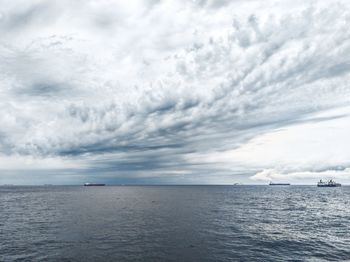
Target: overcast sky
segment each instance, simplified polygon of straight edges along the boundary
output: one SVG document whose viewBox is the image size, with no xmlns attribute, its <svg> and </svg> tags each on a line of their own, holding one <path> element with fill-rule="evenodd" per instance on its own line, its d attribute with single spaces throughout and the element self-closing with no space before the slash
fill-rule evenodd
<svg viewBox="0 0 350 262">
<path fill-rule="evenodd" d="M 350 183 L 350 7 L 349 1 L 249 0 L 148 1 L 76 0 L 0 0 L 0 184 L 80 184 L 86 182 L 126 183 L 229 184 L 240 182 L 253 184 L 284 181 L 301 184 L 314 183 L 320 178 L 334 178 L 341 182 Z"/>
</svg>

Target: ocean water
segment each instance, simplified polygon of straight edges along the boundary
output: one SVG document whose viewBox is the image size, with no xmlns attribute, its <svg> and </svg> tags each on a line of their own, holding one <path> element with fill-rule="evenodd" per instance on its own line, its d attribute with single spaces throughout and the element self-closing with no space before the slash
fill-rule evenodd
<svg viewBox="0 0 350 262">
<path fill-rule="evenodd" d="M 350 187 L 332 188 L 319 188 L 312 186 L 273 187 L 269 186 L 117 186 L 95 187 L 71 186 L 13 187 L 0 187 L 0 261 L 329 261 L 350 260 Z"/>
</svg>

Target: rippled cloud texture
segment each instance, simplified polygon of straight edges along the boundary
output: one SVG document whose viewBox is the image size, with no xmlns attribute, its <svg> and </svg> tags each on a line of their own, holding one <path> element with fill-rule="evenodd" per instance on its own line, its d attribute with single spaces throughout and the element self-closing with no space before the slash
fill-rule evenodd
<svg viewBox="0 0 350 262">
<path fill-rule="evenodd" d="M 0 183 L 80 183 L 88 181 L 105 181 L 109 183 L 232 183 L 237 181 L 255 183 L 273 180 L 290 180 L 302 183 L 324 177 L 349 178 L 350 157 L 350 108 L 350 7 L 347 1 L 227 1 L 223 0 L 203 1 L 92 1 L 48 1 L 0 0 L 0 170 Z"/>
</svg>

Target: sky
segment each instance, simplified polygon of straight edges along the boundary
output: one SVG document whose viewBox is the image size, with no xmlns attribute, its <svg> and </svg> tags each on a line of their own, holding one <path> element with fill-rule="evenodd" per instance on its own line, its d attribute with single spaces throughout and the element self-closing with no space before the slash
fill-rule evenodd
<svg viewBox="0 0 350 262">
<path fill-rule="evenodd" d="M 247 184 L 265 184 L 271 181 L 298 184 L 314 184 L 320 179 L 331 179 L 350 184 L 350 1 L 252 0 L 143 1 L 81 0 L 0 0 L 0 184 L 81 184 L 87 182 L 102 182 L 111 184 L 232 184 L 237 182 Z"/>
</svg>

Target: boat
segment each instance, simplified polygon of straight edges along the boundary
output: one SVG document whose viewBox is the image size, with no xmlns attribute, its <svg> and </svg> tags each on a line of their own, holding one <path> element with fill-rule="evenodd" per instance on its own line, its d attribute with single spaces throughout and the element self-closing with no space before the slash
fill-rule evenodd
<svg viewBox="0 0 350 262">
<path fill-rule="evenodd" d="M 101 183 L 85 183 L 84 186 L 105 186 L 105 184 Z"/>
<path fill-rule="evenodd" d="M 340 187 L 341 185 L 340 183 L 336 183 L 335 181 L 331 179 L 327 181 L 322 181 L 322 179 L 317 183 L 317 187 Z"/>
<path fill-rule="evenodd" d="M 269 185 L 272 186 L 288 186 L 291 184 L 289 183 L 276 183 L 270 182 Z"/>
</svg>

